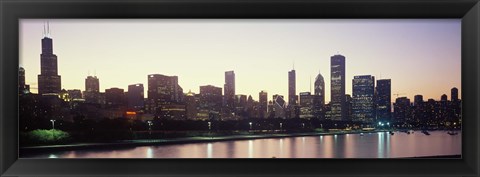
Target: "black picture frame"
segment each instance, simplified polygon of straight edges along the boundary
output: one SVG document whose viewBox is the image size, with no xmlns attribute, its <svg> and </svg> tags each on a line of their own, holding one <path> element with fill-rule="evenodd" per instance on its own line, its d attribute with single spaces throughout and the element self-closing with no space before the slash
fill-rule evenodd
<svg viewBox="0 0 480 177">
<path fill-rule="evenodd" d="M 479 176 L 479 108 L 480 28 L 480 4 L 478 0 L 154 0 L 133 1 L 107 0 L 98 1 L 88 0 L 41 0 L 37 1 L 25 0 L 0 0 L 1 38 L 0 85 L 0 175 L 5 176 Z M 18 94 L 19 22 L 20 18 L 102 18 L 107 19 L 130 18 L 220 18 L 224 19 L 247 18 L 264 18 L 268 19 L 283 18 L 293 19 L 310 18 L 351 18 L 355 19 L 370 18 L 462 18 L 462 24 L 462 97 L 463 101 L 462 158 L 458 159 L 18 159 Z"/>
</svg>

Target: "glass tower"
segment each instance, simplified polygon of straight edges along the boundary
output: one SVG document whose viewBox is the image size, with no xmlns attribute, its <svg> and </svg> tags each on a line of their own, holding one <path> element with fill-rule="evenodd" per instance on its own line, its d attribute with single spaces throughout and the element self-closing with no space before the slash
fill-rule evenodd
<svg viewBox="0 0 480 177">
<path fill-rule="evenodd" d="M 331 111 L 331 119 L 334 120 L 346 120 L 345 99 L 345 77 L 346 73 L 345 66 L 345 57 L 341 55 L 335 55 L 331 57 L 331 101 L 330 105 Z"/>
</svg>

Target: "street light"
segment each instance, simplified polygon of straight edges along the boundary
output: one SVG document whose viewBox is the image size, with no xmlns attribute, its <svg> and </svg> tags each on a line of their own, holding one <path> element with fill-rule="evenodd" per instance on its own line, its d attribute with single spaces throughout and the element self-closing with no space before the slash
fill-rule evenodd
<svg viewBox="0 0 480 177">
<path fill-rule="evenodd" d="M 249 122 L 250 127 L 250 131 L 252 128 L 252 122 Z"/>
<path fill-rule="evenodd" d="M 149 128 L 150 131 L 151 129 L 152 124 L 153 125 L 152 121 L 148 120 L 150 121 L 147 121 Z"/>
<path fill-rule="evenodd" d="M 50 121 L 52 122 L 52 129 L 54 129 L 54 124 L 56 120 L 51 119 Z"/>
<path fill-rule="evenodd" d="M 280 123 L 280 130 L 282 130 L 282 127 L 283 123 Z"/>
<path fill-rule="evenodd" d="M 153 125 L 152 121 L 148 120 L 150 121 L 147 121 L 147 123 L 149 127 L 149 131 L 151 131 L 151 126 Z"/>
<path fill-rule="evenodd" d="M 208 122 L 208 126 L 209 132 L 211 139 L 213 139 L 211 131 L 211 122 Z"/>
<path fill-rule="evenodd" d="M 305 128 L 305 123 L 302 123 L 302 128 Z"/>
</svg>

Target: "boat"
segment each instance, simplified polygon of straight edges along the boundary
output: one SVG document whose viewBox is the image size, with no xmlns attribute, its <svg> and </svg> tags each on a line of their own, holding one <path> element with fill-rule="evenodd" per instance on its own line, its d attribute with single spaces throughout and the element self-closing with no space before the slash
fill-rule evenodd
<svg viewBox="0 0 480 177">
<path fill-rule="evenodd" d="M 457 135 L 458 133 L 459 132 L 450 131 L 446 133 L 450 134 L 448 135 Z"/>
<path fill-rule="evenodd" d="M 422 134 L 423 133 L 426 135 L 430 135 L 430 133 L 428 131 L 424 130 L 422 130 Z"/>
</svg>

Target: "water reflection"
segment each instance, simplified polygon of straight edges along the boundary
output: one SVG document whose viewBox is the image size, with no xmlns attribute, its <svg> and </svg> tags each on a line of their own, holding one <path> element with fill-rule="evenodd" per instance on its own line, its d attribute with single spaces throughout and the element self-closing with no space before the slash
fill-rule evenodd
<svg viewBox="0 0 480 177">
<path fill-rule="evenodd" d="M 149 147 L 145 150 L 147 150 L 146 153 L 146 157 L 149 158 L 153 158 L 153 152 L 152 147 Z"/>
<path fill-rule="evenodd" d="M 248 156 L 249 158 L 253 158 L 253 150 L 254 152 L 253 147 L 253 140 L 248 140 Z"/>
<path fill-rule="evenodd" d="M 378 132 L 377 135 L 378 139 L 377 137 L 377 150 L 378 154 L 377 157 L 382 158 L 386 157 L 384 155 L 383 143 L 384 144 L 383 137 L 385 133 L 383 132 Z"/>
<path fill-rule="evenodd" d="M 213 149 L 212 145 L 213 147 L 212 143 L 208 143 L 207 146 L 207 158 L 212 158 L 212 153 Z"/>
<path fill-rule="evenodd" d="M 279 153 L 278 157 L 282 157 L 284 155 L 283 150 L 283 146 L 284 146 L 283 142 L 283 138 L 279 140 L 279 141 L 280 155 Z"/>
<path fill-rule="evenodd" d="M 429 136 L 419 133 L 409 134 L 398 132 L 391 136 L 388 132 L 362 134 L 330 135 L 264 139 L 246 140 L 229 141 L 209 143 L 200 143 L 154 146 L 146 146 L 131 148 L 122 148 L 95 150 L 87 150 L 67 151 L 56 153 L 35 155 L 27 158 L 270 158 L 274 157 L 279 158 L 380 158 L 448 155 L 461 154 L 461 135 L 452 136 L 442 131 L 434 132 Z"/>
<path fill-rule="evenodd" d="M 322 152 L 323 154 L 321 155 L 327 158 L 331 158 L 335 156 L 332 155 L 334 154 L 335 144 L 333 142 L 333 136 L 324 136 L 325 138 L 325 143 L 323 145 L 325 146 L 323 146 L 324 148 Z"/>
</svg>

